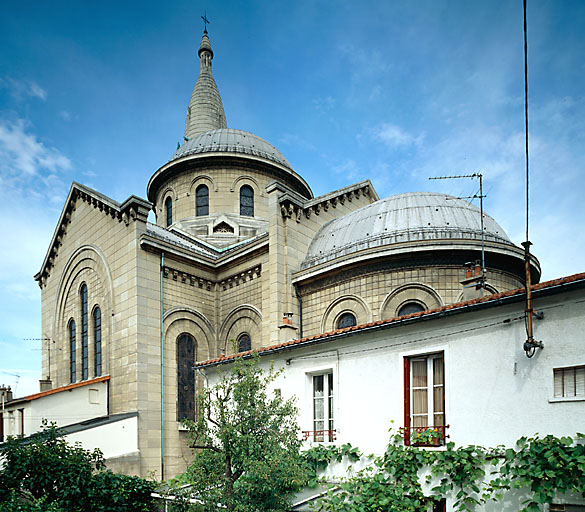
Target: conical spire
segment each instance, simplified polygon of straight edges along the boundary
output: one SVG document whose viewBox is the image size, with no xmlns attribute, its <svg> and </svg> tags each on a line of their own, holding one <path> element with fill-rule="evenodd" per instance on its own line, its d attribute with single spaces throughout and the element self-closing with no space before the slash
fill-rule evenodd
<svg viewBox="0 0 585 512">
<path fill-rule="evenodd" d="M 226 119 L 220 95 L 212 74 L 211 63 L 213 57 L 213 53 L 207 31 L 205 30 L 198 53 L 200 60 L 200 73 L 193 90 L 188 109 L 185 128 L 185 138 L 190 139 L 199 134 L 208 131 L 221 128 L 227 128 Z"/>
</svg>

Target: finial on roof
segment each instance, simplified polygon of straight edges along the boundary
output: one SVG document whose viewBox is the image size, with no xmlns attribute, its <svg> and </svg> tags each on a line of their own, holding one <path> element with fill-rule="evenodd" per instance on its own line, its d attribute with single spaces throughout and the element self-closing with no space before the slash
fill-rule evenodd
<svg viewBox="0 0 585 512">
<path fill-rule="evenodd" d="M 227 128 L 227 124 L 221 98 L 212 74 L 212 66 L 213 52 L 206 28 L 205 28 L 198 54 L 200 58 L 200 72 L 194 88 L 188 108 L 185 129 L 185 139 L 188 140 L 200 133 L 216 129 Z M 206 26 L 209 21 L 205 16 L 201 16 Z"/>
<path fill-rule="evenodd" d="M 204 34 L 207 34 L 207 24 L 210 23 L 206 16 L 206 10 L 203 16 L 201 16 L 201 17 L 204 22 Z"/>
</svg>

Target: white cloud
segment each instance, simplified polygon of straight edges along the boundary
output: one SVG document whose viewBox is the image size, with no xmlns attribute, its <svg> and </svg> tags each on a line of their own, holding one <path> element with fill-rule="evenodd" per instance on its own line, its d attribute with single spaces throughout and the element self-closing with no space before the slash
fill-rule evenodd
<svg viewBox="0 0 585 512">
<path fill-rule="evenodd" d="M 391 148 L 405 146 L 416 145 L 420 145 L 420 144 L 424 138 L 424 134 L 422 134 L 415 136 L 405 131 L 399 126 L 388 123 L 383 123 L 374 133 L 375 138 L 382 141 L 386 145 Z"/>
<path fill-rule="evenodd" d="M 54 173 L 72 169 L 71 161 L 65 156 L 60 153 L 57 149 L 45 146 L 35 135 L 27 133 L 24 121 L 9 122 L 0 120 L 0 170 L 2 171 L 3 181 L 8 177 L 16 178 L 37 176 L 47 171 Z"/>
<path fill-rule="evenodd" d="M 39 84 L 31 80 L 16 80 L 9 77 L 0 78 L 0 88 L 6 88 L 14 98 L 19 101 L 26 97 L 30 97 L 37 98 L 43 101 L 47 99 L 48 94 L 46 90 L 42 88 Z"/>
</svg>

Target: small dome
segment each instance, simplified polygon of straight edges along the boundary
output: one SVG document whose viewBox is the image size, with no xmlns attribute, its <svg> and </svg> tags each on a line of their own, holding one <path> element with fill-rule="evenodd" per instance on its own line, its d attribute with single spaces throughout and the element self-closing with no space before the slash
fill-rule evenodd
<svg viewBox="0 0 585 512">
<path fill-rule="evenodd" d="M 407 193 L 386 198 L 361 208 L 342 217 L 335 219 L 323 226 L 313 238 L 302 266 L 304 268 L 364 249 L 414 241 L 454 239 L 481 240 L 481 221 L 479 208 L 461 199 L 438 193 Z M 511 245 L 511 241 L 498 223 L 491 217 L 484 213 L 484 224 L 485 240 Z"/>
<path fill-rule="evenodd" d="M 198 135 L 185 143 L 175 152 L 169 161 L 173 161 L 186 156 L 204 153 L 219 152 L 238 153 L 260 157 L 271 161 L 292 170 L 291 166 L 280 151 L 263 139 L 251 133 L 241 130 L 226 128 L 222 128 L 205 132 Z"/>
</svg>

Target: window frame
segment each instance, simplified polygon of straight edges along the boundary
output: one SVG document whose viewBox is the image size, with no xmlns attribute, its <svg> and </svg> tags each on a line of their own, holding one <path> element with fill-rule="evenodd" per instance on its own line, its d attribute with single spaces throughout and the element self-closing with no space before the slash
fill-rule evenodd
<svg viewBox="0 0 585 512">
<path fill-rule="evenodd" d="M 336 318 L 335 325 L 335 329 L 343 329 L 356 326 L 358 325 L 357 317 L 354 312 L 350 311 L 344 311 Z M 340 325 L 343 319 L 348 318 L 351 316 L 353 319 L 353 323 L 350 325 L 343 325 L 345 326 Z"/>
<path fill-rule="evenodd" d="M 177 387 L 177 393 L 176 398 L 177 402 L 176 409 L 176 416 L 177 422 L 181 423 L 184 419 L 195 421 L 196 417 L 196 405 L 195 396 L 196 392 L 195 375 L 195 371 L 194 366 L 197 359 L 197 345 L 196 338 L 191 334 L 187 332 L 182 332 L 176 339 L 176 355 L 177 373 L 176 377 Z M 182 365 L 180 344 L 183 339 L 187 339 L 192 343 L 193 361 L 189 360 Z M 190 399 L 192 402 L 187 414 L 182 414 L 184 411 L 181 406 L 184 401 Z M 182 372 L 186 369 L 187 373 L 185 379 L 188 383 L 189 389 L 186 389 L 181 385 L 183 381 L 183 376 Z"/>
<path fill-rule="evenodd" d="M 249 184 L 245 184 L 240 187 L 240 216 L 254 217 L 254 197 L 255 195 L 254 190 Z M 251 194 L 245 194 L 248 190 Z M 245 204 L 248 200 L 251 204 Z"/>
<path fill-rule="evenodd" d="M 76 383 L 76 324 L 74 319 L 71 317 L 68 323 L 69 347 L 69 353 L 70 379 L 70 383 Z"/>
<path fill-rule="evenodd" d="M 313 373 L 307 375 L 310 379 L 310 403 L 311 431 L 303 431 L 304 439 L 317 443 L 333 443 L 336 439 L 336 413 L 335 409 L 336 401 L 336 388 L 333 368 Z M 322 379 L 322 396 L 316 397 L 316 383 L 318 379 Z M 322 401 L 322 417 L 317 417 L 316 412 L 316 400 Z M 316 427 L 322 426 L 321 429 Z"/>
<path fill-rule="evenodd" d="M 548 401 L 553 402 L 581 401 L 585 401 L 585 365 L 571 365 L 569 366 L 553 367 L 552 392 L 552 398 Z M 573 375 L 572 378 L 573 380 L 574 394 L 565 394 L 565 374 L 572 371 Z M 562 391 L 560 395 L 557 394 L 557 374 L 562 372 L 561 383 L 562 387 Z M 577 390 L 578 380 L 580 385 Z"/>
<path fill-rule="evenodd" d="M 209 216 L 209 187 L 205 184 L 201 184 L 196 187 L 195 194 L 195 200 L 196 216 Z M 205 191 L 205 194 L 199 193 Z"/>
<path fill-rule="evenodd" d="M 87 380 L 89 375 L 89 356 L 88 333 L 88 288 L 86 283 L 82 283 L 80 290 L 80 299 L 81 335 L 81 359 L 82 365 L 81 380 Z"/>
<path fill-rule="evenodd" d="M 168 196 L 165 200 L 165 215 L 166 227 L 168 227 L 172 225 L 173 219 L 173 202 L 172 197 Z"/>
<path fill-rule="evenodd" d="M 243 332 L 237 337 L 238 349 L 238 353 L 249 351 L 252 349 L 252 342 L 251 337 L 248 332 Z M 246 337 L 247 338 L 247 342 L 246 346 L 242 347 L 242 342 L 246 341 Z"/>
<path fill-rule="evenodd" d="M 404 368 L 404 441 L 405 445 L 426 446 L 441 446 L 445 444 L 445 440 L 447 436 L 446 431 L 448 425 L 446 422 L 446 393 L 445 350 L 433 351 L 435 352 L 405 355 L 403 360 Z M 421 361 L 426 360 L 426 377 L 427 403 L 426 407 L 427 427 L 417 427 L 413 426 L 414 414 L 412 410 L 414 403 L 414 389 L 412 371 L 412 363 Z M 413 443 L 410 436 L 419 428 L 421 432 L 425 432 L 429 429 L 437 429 L 440 436 L 430 441 L 425 441 Z M 441 360 L 442 370 L 442 384 L 435 384 L 434 379 L 434 360 Z M 435 411 L 434 404 L 435 406 L 434 389 L 442 386 L 442 412 Z M 435 425 L 435 415 L 442 415 L 442 424 Z M 432 386 L 433 392 L 428 392 Z M 423 389 L 422 385 L 419 389 Z"/>
<path fill-rule="evenodd" d="M 95 306 L 92 313 L 93 329 L 94 353 L 94 377 L 98 377 L 102 375 L 102 333 L 101 310 L 99 306 Z"/>
</svg>

